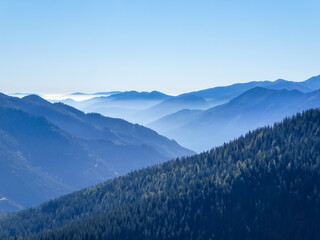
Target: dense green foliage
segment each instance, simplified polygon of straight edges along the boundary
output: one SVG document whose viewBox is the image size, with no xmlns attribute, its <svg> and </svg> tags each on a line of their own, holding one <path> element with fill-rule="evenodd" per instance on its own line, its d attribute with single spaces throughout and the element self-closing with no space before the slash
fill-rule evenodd
<svg viewBox="0 0 320 240">
<path fill-rule="evenodd" d="M 3 236 L 28 235 L 43 232 L 32 237 L 36 239 L 235 239 L 319 239 L 320 235 L 320 111 L 310 110 L 291 119 L 286 119 L 281 123 L 270 127 L 259 129 L 211 151 L 187 158 L 180 159 L 132 173 L 98 186 L 84 190 L 44 204 L 36 209 L 26 210 L 0 220 L 0 231 Z"/>
</svg>

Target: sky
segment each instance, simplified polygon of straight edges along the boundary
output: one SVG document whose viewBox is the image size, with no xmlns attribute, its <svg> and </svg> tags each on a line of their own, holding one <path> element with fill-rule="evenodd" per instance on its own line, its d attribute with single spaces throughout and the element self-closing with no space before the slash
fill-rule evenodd
<svg viewBox="0 0 320 240">
<path fill-rule="evenodd" d="M 0 0 L 0 92 L 11 93 L 17 92 L 40 93 L 95 92 L 118 90 L 159 91 L 174 94 L 240 82 L 285 79 L 293 81 L 301 81 L 320 73 L 320 1 L 272 0 L 251 1 L 247 0 L 163 0 L 159 1 L 153 0 L 85 0 Z"/>
</svg>

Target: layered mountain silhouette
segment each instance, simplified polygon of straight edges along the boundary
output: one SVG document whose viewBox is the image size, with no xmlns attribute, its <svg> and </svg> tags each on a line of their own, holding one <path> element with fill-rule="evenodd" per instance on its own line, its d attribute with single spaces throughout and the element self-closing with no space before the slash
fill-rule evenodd
<svg viewBox="0 0 320 240">
<path fill-rule="evenodd" d="M 304 93 L 308 93 L 320 89 L 320 76 L 316 76 L 302 82 L 296 82 L 279 79 L 275 81 L 257 81 L 245 83 L 239 83 L 228 86 L 216 87 L 199 91 L 195 91 L 182 94 L 178 96 L 171 96 L 158 92 L 138 92 L 134 91 L 124 92 L 115 92 L 107 97 L 99 97 L 93 98 L 83 101 L 75 101 L 68 99 L 62 101 L 62 102 L 73 106 L 85 112 L 97 112 L 107 116 L 125 119 L 131 122 L 152 126 L 154 122 L 168 115 L 173 114 L 182 110 L 205 110 L 226 103 L 232 99 L 253 88 L 260 87 L 277 90 L 297 90 Z"/>
<path fill-rule="evenodd" d="M 175 142 L 159 135 L 155 131 L 171 139 L 175 140 L 190 149 L 200 152 L 222 144 L 231 140 L 250 130 L 268 125 L 301 111 L 320 107 L 320 92 L 314 89 L 320 88 L 320 76 L 315 76 L 303 82 L 292 82 L 284 80 L 242 83 L 183 94 L 178 96 L 170 96 L 156 91 L 152 92 L 109 92 L 90 94 L 96 97 L 83 101 L 66 100 L 82 109 L 97 111 L 105 115 L 120 116 L 125 119 L 142 123 L 155 130 L 153 131 L 137 124 L 132 124 L 124 120 L 111 118 L 95 113 L 85 113 L 63 103 L 51 103 L 36 95 L 30 95 L 20 98 L 10 97 L 1 93 L 0 98 L 1 123 L 0 148 L 3 161 L 2 175 L 7 180 L 0 191 L 0 211 L 7 212 L 36 204 L 68 192 L 98 183 L 133 170 L 159 163 L 180 156 L 194 153 L 180 146 Z M 80 92 L 73 95 L 86 95 Z"/>
<path fill-rule="evenodd" d="M 281 120 L 285 117 L 290 116 L 298 112 L 312 108 L 316 108 L 320 107 L 320 90 L 307 93 L 303 93 L 297 90 L 276 90 L 259 87 L 255 87 L 234 98 L 227 103 L 217 106 L 201 112 L 197 111 L 183 111 L 167 116 L 148 125 L 150 127 L 170 138 L 175 139 L 185 146 L 200 152 L 211 147 L 220 145 L 233 139 L 250 130 L 268 125 Z"/>
<path fill-rule="evenodd" d="M 222 87 L 218 87 L 182 94 L 178 96 L 170 96 L 156 91 L 150 92 L 139 92 L 135 91 L 121 92 L 109 92 L 110 95 L 106 97 L 97 97 L 82 101 L 64 100 L 63 102 L 70 104 L 86 112 L 98 112 L 105 116 L 118 117 L 132 122 L 141 124 L 155 130 L 161 134 L 175 140 L 189 148 L 199 152 L 231 140 L 250 129 L 272 123 L 281 119 L 311 107 L 318 107 L 317 96 L 316 90 L 320 89 L 320 76 L 316 76 L 302 82 L 296 82 L 279 79 L 275 81 L 258 81 L 246 83 L 240 83 Z M 260 88 L 278 91 L 281 96 L 277 96 L 276 92 L 270 91 L 263 92 Z M 194 136 L 205 139 L 207 141 L 196 141 Z M 266 116 L 258 111 L 262 109 L 266 110 L 263 112 L 269 112 Z M 283 90 L 291 91 L 293 92 L 280 92 Z M 214 133 L 209 134 L 210 130 L 214 130 Z M 256 95 L 252 94 L 251 90 L 257 93 Z M 259 100 L 264 97 L 266 100 Z"/>
<path fill-rule="evenodd" d="M 156 105 L 146 109 L 138 112 L 138 114 L 136 114 L 136 119 L 140 119 L 137 121 L 143 123 L 141 124 L 146 124 L 153 121 L 163 117 L 169 114 L 174 113 L 181 110 L 182 109 L 188 109 L 192 110 L 197 109 L 205 109 L 209 107 L 210 106 L 206 100 L 200 97 L 190 95 L 188 96 L 180 96 L 174 97 L 167 99 Z"/>
<path fill-rule="evenodd" d="M 1 174 L 0 199 L 0 213 L 9 210 L 20 209 L 16 206 L 23 207 L 32 206 L 74 190 L 84 188 L 131 171 L 166 161 L 179 156 L 194 154 L 193 152 L 180 146 L 176 142 L 159 135 L 154 131 L 139 125 L 130 123 L 120 119 L 107 118 L 99 114 L 86 114 L 74 108 L 61 103 L 53 104 L 35 95 L 26 96 L 21 99 L 0 94 L 0 138 Z"/>
<path fill-rule="evenodd" d="M 255 87 L 261 87 L 278 90 L 286 89 L 287 90 L 297 90 L 305 93 L 320 89 L 320 76 L 316 76 L 302 82 L 296 82 L 279 79 L 273 82 L 271 81 L 256 81 L 245 83 L 239 83 L 228 86 L 220 87 L 216 87 L 199 91 L 192 92 L 181 95 L 191 95 L 200 97 L 205 99 L 210 102 L 214 103 L 216 105 L 226 102 Z"/>
<path fill-rule="evenodd" d="M 106 116 L 126 119 L 127 120 L 133 122 L 139 122 L 140 116 L 138 113 L 140 111 L 153 106 L 167 99 L 172 98 L 172 96 L 167 95 L 157 91 L 147 92 L 128 91 L 126 92 L 115 92 L 109 96 L 96 97 L 83 101 L 75 101 L 71 99 L 67 99 L 60 102 L 70 105 L 89 113 L 94 112 L 100 113 Z"/>
<path fill-rule="evenodd" d="M 27 237 L 44 240 L 59 239 L 109 239 L 114 240 L 121 239 L 130 240 L 153 239 L 157 240 L 168 239 L 197 239 L 201 240 L 214 239 L 318 239 L 320 232 L 319 226 L 320 220 L 319 198 L 320 176 L 319 146 L 320 140 L 320 110 L 310 110 L 275 125 L 258 129 L 229 143 L 198 155 L 167 162 L 160 165 L 137 171 L 96 186 L 47 202 L 36 208 L 26 210 L 0 218 L 0 235 L 7 237 Z M 265 93 L 264 88 L 256 88 L 240 98 Z M 288 91 L 281 94 L 289 94 L 292 92 Z"/>
<path fill-rule="evenodd" d="M 0 233 L 6 236 L 32 236 L 36 239 L 102 239 L 191 239 L 194 235 L 201 239 L 239 237 L 243 239 L 257 239 L 262 230 L 266 239 L 297 237 L 311 239 L 319 235 L 316 227 L 320 221 L 314 206 L 318 206 L 319 160 L 319 110 L 311 110 L 271 127 L 265 127 L 297 113 L 320 106 L 320 75 L 301 82 L 291 82 L 284 80 L 243 83 L 172 96 L 156 92 L 112 92 L 109 96 L 95 97 L 82 101 L 66 100 L 82 109 L 101 111 L 106 115 L 112 111 L 114 115 L 123 114 L 123 118 L 142 123 L 156 131 L 121 119 L 106 117 L 97 113 L 85 113 L 61 102 L 51 103 L 36 95 L 30 95 L 20 98 L 0 94 L 0 214 L 16 211 L 107 180 L 107 182 L 43 204 L 37 208 L 0 216 Z M 215 147 L 209 152 L 161 164 L 166 161 L 181 156 L 191 155 L 195 152 L 180 146 L 175 140 L 188 148 L 199 152 Z M 131 171 L 154 165 L 141 171 Z M 129 173 L 124 177 L 108 180 Z M 250 131 L 245 137 L 240 136 Z"/>
</svg>

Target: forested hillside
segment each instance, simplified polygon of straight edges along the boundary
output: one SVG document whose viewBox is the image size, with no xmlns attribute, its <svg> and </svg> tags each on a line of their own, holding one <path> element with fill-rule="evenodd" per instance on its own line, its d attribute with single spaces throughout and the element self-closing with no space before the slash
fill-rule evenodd
<svg viewBox="0 0 320 240">
<path fill-rule="evenodd" d="M 212 150 L 192 157 L 180 159 L 138 171 L 94 187 L 49 202 L 39 207 L 1 218 L 0 223 L 0 232 L 2 236 L 24 236 L 41 233 L 30 238 L 37 239 L 184 239 L 319 239 L 320 235 L 320 121 L 320 110 L 310 110 L 273 126 L 256 130 L 234 141 Z M 54 231 L 44 232 L 50 229 Z"/>
</svg>

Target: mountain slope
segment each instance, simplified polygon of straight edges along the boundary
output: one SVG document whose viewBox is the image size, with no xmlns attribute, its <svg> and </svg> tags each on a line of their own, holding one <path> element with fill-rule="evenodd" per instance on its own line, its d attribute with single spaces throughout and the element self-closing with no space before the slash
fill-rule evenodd
<svg viewBox="0 0 320 240">
<path fill-rule="evenodd" d="M 71 105 L 80 109 L 86 112 L 97 112 L 110 117 L 124 118 L 125 119 L 132 122 L 137 122 L 135 114 L 139 111 L 155 105 L 159 103 L 164 100 L 171 98 L 171 96 L 162 93 L 157 91 L 147 92 L 128 91 L 119 93 L 106 97 L 100 97 L 89 99 L 85 101 L 76 102 L 67 99 L 60 102 L 62 102 Z"/>
<path fill-rule="evenodd" d="M 262 85 L 261 87 L 264 87 L 270 89 L 279 90 L 297 90 L 301 92 L 306 93 L 311 92 L 315 90 L 317 90 L 320 88 L 311 88 L 306 85 L 305 82 L 297 82 L 289 81 L 281 79 L 278 79 L 270 84 L 266 84 L 265 86 Z"/>
<path fill-rule="evenodd" d="M 211 102 L 215 103 L 217 105 L 224 103 L 235 97 L 248 90 L 255 87 L 260 86 L 264 87 L 272 84 L 272 82 L 268 81 L 257 82 L 253 81 L 255 82 L 243 83 L 239 83 L 228 86 L 216 87 L 202 90 L 188 93 L 182 94 L 182 96 L 189 96 L 187 95 L 197 96 L 206 99 Z"/>
<path fill-rule="evenodd" d="M 17 205 L 25 207 L 34 206 L 42 202 L 72 191 L 84 185 L 83 180 L 80 176 L 76 182 L 72 181 L 73 177 L 81 172 L 81 170 L 89 168 L 89 166 L 83 166 L 84 162 L 88 162 L 87 152 L 83 151 L 82 147 L 75 143 L 72 138 L 48 122 L 43 118 L 33 116 L 20 110 L 12 109 L 8 109 L 0 107 L 0 143 L 1 185 L 0 189 L 1 197 L 14 201 Z M 79 170 L 66 176 L 62 173 L 63 169 L 67 169 L 74 166 L 76 164 Z M 91 179 L 84 182 L 95 183 Z M 0 211 L 5 212 L 1 207 Z M 64 180 L 61 180 L 62 176 Z"/>
<path fill-rule="evenodd" d="M 271 81 L 254 81 L 246 83 L 237 83 L 232 85 L 220 87 L 216 87 L 202 90 L 188 93 L 182 94 L 183 96 L 188 95 L 197 96 L 203 98 L 212 103 L 216 105 L 227 102 L 232 99 L 251 89 L 256 87 L 260 87 L 277 90 L 297 90 L 306 93 L 314 91 L 320 89 L 320 75 L 311 78 L 305 81 L 300 82 L 296 82 L 279 79 L 273 82 Z"/>
<path fill-rule="evenodd" d="M 169 133 L 172 131 L 181 127 L 187 122 L 189 122 L 197 118 L 203 111 L 201 110 L 193 110 L 185 109 L 171 114 L 169 114 L 161 118 L 146 125 L 148 127 L 158 132 L 161 132 L 161 134 L 166 135 L 169 131 Z"/>
<path fill-rule="evenodd" d="M 307 109 L 320 107 L 320 92 L 316 91 L 309 93 L 303 93 L 296 90 L 289 91 L 287 90 L 275 90 L 257 87 L 246 92 L 226 103 L 209 109 L 203 112 L 194 118 L 189 119 L 188 116 L 177 119 L 181 127 L 175 129 L 169 132 L 165 130 L 172 127 L 170 126 L 162 125 L 161 128 L 155 128 L 158 132 L 170 138 L 175 139 L 183 145 L 200 152 L 213 146 L 217 146 L 233 139 L 250 130 L 268 125 L 280 120 L 287 116 L 289 116 Z M 204 141 L 196 141 L 201 138 Z"/>
<path fill-rule="evenodd" d="M 186 109 L 193 110 L 206 109 L 210 106 L 206 100 L 200 97 L 191 95 L 187 95 L 185 96 L 179 96 L 167 99 L 156 105 L 152 107 L 146 109 L 137 113 L 137 117 L 141 119 L 138 121 L 143 124 L 150 123 L 158 119 L 170 114 Z"/>
<path fill-rule="evenodd" d="M 179 156 L 193 154 L 193 152 L 183 148 L 175 142 L 168 139 L 147 128 L 118 119 L 106 118 L 97 114 L 85 114 L 69 106 L 62 104 L 52 104 L 35 95 L 29 96 L 21 99 L 0 95 L 0 162 L 1 168 L 0 173 L 0 198 L 9 199 L 0 203 L 0 212 L 5 212 L 9 209 L 16 210 L 20 208 L 9 207 L 8 203 L 13 202 L 15 206 L 27 207 L 34 206 L 40 203 L 69 192 L 91 186 L 131 171 L 166 161 Z"/>
<path fill-rule="evenodd" d="M 72 194 L 44 204 L 36 209 L 26 210 L 0 219 L 0 231 L 3 236 L 26 235 L 40 232 L 44 230 L 62 228 L 35 236 L 31 239 L 181 239 L 317 239 L 320 235 L 319 225 L 320 221 L 320 195 L 318 190 L 320 186 L 320 148 L 320 110 L 311 110 L 268 128 L 259 129 L 223 146 L 195 156 L 165 163 L 161 165 L 135 172 L 89 189 Z"/>
<path fill-rule="evenodd" d="M 171 149 L 168 153 L 168 158 L 173 158 L 179 155 L 192 154 L 192 152 L 179 146 L 176 142 L 171 141 L 151 130 L 142 126 L 136 124 L 132 124 L 124 120 L 104 117 L 99 114 L 86 114 L 70 106 L 60 103 L 55 103 L 53 104 L 35 95 L 28 96 L 21 99 L 9 97 L 3 94 L 0 99 L 0 106 L 15 108 L 20 109 L 34 115 L 41 116 L 47 119 L 52 123 L 56 125 L 64 131 L 77 137 L 88 140 L 101 140 L 110 141 L 115 143 L 139 145 L 148 145 L 155 148 L 159 148 L 159 152 L 163 153 L 167 151 L 167 149 Z"/>
<path fill-rule="evenodd" d="M 312 89 L 316 89 L 314 90 L 320 89 L 320 75 L 316 76 L 314 76 L 303 82 L 303 84 Z"/>
</svg>

